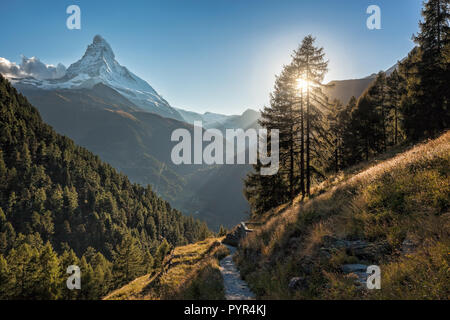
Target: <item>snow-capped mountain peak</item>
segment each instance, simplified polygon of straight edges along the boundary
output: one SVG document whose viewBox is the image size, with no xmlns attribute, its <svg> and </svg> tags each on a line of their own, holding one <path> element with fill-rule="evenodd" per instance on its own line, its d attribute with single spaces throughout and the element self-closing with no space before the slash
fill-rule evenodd
<svg viewBox="0 0 450 320">
<path fill-rule="evenodd" d="M 41 89 L 67 89 L 90 88 L 99 83 L 109 86 L 117 91 L 140 108 L 144 110 L 159 114 L 166 117 L 182 120 L 182 116 L 145 81 L 131 72 L 125 67 L 119 64 L 111 47 L 107 41 L 99 35 L 96 35 L 88 46 L 82 58 L 69 66 L 65 74 L 62 78 L 53 80 L 21 79 L 21 83 L 35 86 Z"/>
<path fill-rule="evenodd" d="M 102 67 L 107 67 L 115 65 L 120 66 L 115 59 L 114 53 L 111 47 L 100 35 L 96 35 L 93 40 L 93 43 L 89 45 L 85 53 L 82 58 L 70 66 L 67 71 L 66 77 L 70 79 L 82 73 L 87 74 L 92 77 L 99 76 Z"/>
<path fill-rule="evenodd" d="M 106 40 L 97 34 L 81 59 L 69 66 L 65 76 L 62 80 L 75 86 L 85 87 L 89 87 L 98 83 L 102 83 L 115 89 L 139 107 L 145 110 L 161 114 L 165 116 L 178 118 L 178 112 L 171 108 L 169 104 L 145 81 L 135 75 L 125 67 L 120 65 L 115 58 L 114 52 Z"/>
</svg>

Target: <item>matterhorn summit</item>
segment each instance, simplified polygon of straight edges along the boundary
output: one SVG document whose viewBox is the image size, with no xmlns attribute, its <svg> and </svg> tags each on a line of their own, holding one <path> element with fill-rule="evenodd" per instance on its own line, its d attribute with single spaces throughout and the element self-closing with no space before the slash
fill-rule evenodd
<svg viewBox="0 0 450 320">
<path fill-rule="evenodd" d="M 125 67 L 120 65 L 115 58 L 114 52 L 111 47 L 105 39 L 99 35 L 96 35 L 81 59 L 70 65 L 65 74 L 62 78 L 49 80 L 40 80 L 27 78 L 19 80 L 23 84 L 32 85 L 41 89 L 49 90 L 58 89 L 67 89 L 92 88 L 97 84 L 101 83 L 114 89 L 138 107 L 145 111 L 149 111 L 167 117 L 178 119 L 182 119 L 181 115 L 145 81 L 131 72 Z"/>
<path fill-rule="evenodd" d="M 96 35 L 93 40 L 93 43 L 89 45 L 85 53 L 82 58 L 70 66 L 66 73 L 66 77 L 71 79 L 81 74 L 86 74 L 92 77 L 98 77 L 105 71 L 111 70 L 116 72 L 126 68 L 122 67 L 115 59 L 115 55 L 110 46 L 100 35 Z"/>
</svg>

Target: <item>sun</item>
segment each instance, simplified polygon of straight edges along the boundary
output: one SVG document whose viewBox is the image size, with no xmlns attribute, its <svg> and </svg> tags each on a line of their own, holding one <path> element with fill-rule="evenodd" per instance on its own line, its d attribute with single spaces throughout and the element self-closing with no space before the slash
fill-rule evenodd
<svg viewBox="0 0 450 320">
<path fill-rule="evenodd" d="M 298 78 L 297 80 L 296 78 L 297 85 L 298 86 L 296 86 L 298 90 L 305 91 L 310 85 L 309 81 L 306 80 L 302 78 Z"/>
</svg>

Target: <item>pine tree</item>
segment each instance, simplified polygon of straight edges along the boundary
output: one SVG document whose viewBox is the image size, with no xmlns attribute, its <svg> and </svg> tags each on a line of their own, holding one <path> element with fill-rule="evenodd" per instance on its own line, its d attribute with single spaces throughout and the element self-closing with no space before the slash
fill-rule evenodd
<svg viewBox="0 0 450 320">
<path fill-rule="evenodd" d="M 0 206 L 0 231 L 3 231 L 3 227 L 4 225 L 7 221 L 6 216 L 2 208 Z"/>
<path fill-rule="evenodd" d="M 386 151 L 387 147 L 387 141 L 388 113 L 387 111 L 389 107 L 388 104 L 388 90 L 386 76 L 384 72 L 379 72 L 373 84 L 369 88 L 366 97 L 378 116 L 379 121 L 374 120 L 372 128 L 375 134 L 375 138 L 373 142 L 373 147 L 376 153 Z"/>
<path fill-rule="evenodd" d="M 39 292 L 38 297 L 42 299 L 58 299 L 61 294 L 61 287 L 63 280 L 60 276 L 59 267 L 59 261 L 57 255 L 54 251 L 50 243 L 47 242 L 44 247 L 39 256 L 40 271 L 38 277 L 39 288 Z"/>
<path fill-rule="evenodd" d="M 343 168 L 348 167 L 356 163 L 361 160 L 359 151 L 358 150 L 358 139 L 356 127 L 358 124 L 354 122 L 352 117 L 355 113 L 357 108 L 357 100 L 353 95 L 345 108 L 339 113 L 338 118 L 339 124 L 341 128 L 340 132 L 342 141 L 341 148 L 341 167 Z"/>
<path fill-rule="evenodd" d="M 218 236 L 221 237 L 226 235 L 227 234 L 227 230 L 226 229 L 222 224 L 219 229 Z"/>
<path fill-rule="evenodd" d="M 297 191 L 296 166 L 296 160 L 298 152 L 297 143 L 297 131 L 299 120 L 299 116 L 296 109 L 298 101 L 295 85 L 296 83 L 296 71 L 291 65 L 283 67 L 283 70 L 276 80 L 274 90 L 271 96 L 271 101 L 270 108 L 265 108 L 261 113 L 260 125 L 270 131 L 273 129 L 279 130 L 279 157 L 280 165 L 278 173 L 285 177 L 288 185 L 288 198 L 293 199 Z"/>
<path fill-rule="evenodd" d="M 107 260 L 100 252 L 97 252 L 92 258 L 90 262 L 95 271 L 96 277 L 97 287 L 99 288 L 97 296 L 101 296 L 107 294 L 111 288 L 115 287 L 114 286 L 112 274 L 112 263 Z"/>
<path fill-rule="evenodd" d="M 389 117 L 388 115 L 388 120 L 391 125 L 390 127 L 391 135 L 391 140 L 393 145 L 397 145 L 400 141 L 401 131 L 400 125 L 401 121 L 401 115 L 400 108 L 401 98 L 404 93 L 404 81 L 397 70 L 396 68 L 387 79 L 388 107 Z"/>
<path fill-rule="evenodd" d="M 14 211 L 15 211 L 15 206 L 17 202 L 17 197 L 15 192 L 13 191 L 10 195 L 8 201 L 7 210 L 7 214 L 8 216 L 12 216 Z"/>
<path fill-rule="evenodd" d="M 387 102 L 387 91 L 385 74 L 381 71 L 375 80 L 359 99 L 355 107 L 351 113 L 351 120 L 350 129 L 354 135 L 352 142 L 354 145 L 352 150 L 354 163 L 363 160 L 369 160 L 369 158 L 385 150 L 387 145 Z"/>
<path fill-rule="evenodd" d="M 449 98 L 448 84 L 450 79 L 450 35 L 449 25 L 450 11 L 449 0 L 430 0 L 425 3 L 422 11 L 423 21 L 419 23 L 420 31 L 413 39 L 419 46 L 417 52 L 418 58 L 409 69 L 409 76 L 416 79 L 408 80 L 407 97 L 403 102 L 404 124 L 407 135 L 410 139 L 415 140 L 425 137 L 432 137 L 445 129 L 449 128 L 450 123 Z"/>
<path fill-rule="evenodd" d="M 6 179 L 7 177 L 7 170 L 6 165 L 3 158 L 3 153 L 1 149 L 0 150 L 0 190 L 2 190 L 6 187 L 7 183 Z M 0 201 L 3 201 L 2 196 L 3 192 L 0 192 Z"/>
<path fill-rule="evenodd" d="M 7 239 L 6 232 L 0 232 L 0 254 L 6 254 L 8 249 L 8 241 Z"/>
<path fill-rule="evenodd" d="M 322 83 L 327 67 L 327 63 L 324 59 L 323 48 L 314 47 L 314 40 L 313 36 L 307 36 L 299 47 L 293 54 L 292 63 L 284 67 L 281 74 L 277 77 L 271 99 L 270 107 L 265 107 L 261 115 L 260 125 L 268 130 L 268 137 L 273 129 L 279 130 L 279 168 L 278 173 L 271 176 L 263 176 L 259 173 L 263 167 L 260 162 L 253 166 L 254 172 L 248 174 L 245 183 L 244 194 L 248 200 L 252 209 L 252 214 L 258 214 L 294 198 L 300 191 L 303 196 L 309 195 L 313 178 L 324 179 L 323 171 L 326 167 L 325 155 L 331 142 L 325 115 L 330 109 L 327 97 L 322 92 Z M 268 145 L 269 150 L 271 142 L 269 138 Z"/>
<path fill-rule="evenodd" d="M 152 273 L 154 266 L 154 259 L 149 251 L 146 251 L 143 258 L 144 272 L 146 274 Z"/>
<path fill-rule="evenodd" d="M 165 257 L 170 251 L 170 246 L 166 239 L 163 239 L 163 240 L 157 249 L 155 259 L 155 266 L 156 268 L 160 268 L 162 267 L 162 263 Z"/>
<path fill-rule="evenodd" d="M 331 147 L 331 163 L 329 167 L 333 169 L 336 174 L 343 166 L 343 147 L 345 130 L 348 130 L 345 126 L 344 120 L 342 118 L 342 113 L 344 112 L 344 108 L 339 100 L 335 100 L 329 113 L 327 116 L 331 137 L 333 143 Z"/>
<path fill-rule="evenodd" d="M 114 255 L 114 262 L 113 272 L 116 278 L 120 282 L 126 282 L 131 280 L 141 274 L 142 270 L 142 258 L 141 253 L 135 239 L 133 239 L 130 235 L 126 235 L 121 242 L 116 248 Z"/>
<path fill-rule="evenodd" d="M 35 294 L 38 290 L 38 277 L 41 270 L 38 261 L 38 253 L 36 249 L 25 243 L 21 245 L 16 249 L 12 249 L 9 253 L 7 260 L 10 269 L 10 273 L 13 277 L 13 287 L 11 291 L 11 296 L 16 299 L 21 299 L 36 298 Z"/>
<path fill-rule="evenodd" d="M 261 171 L 265 166 L 261 163 L 259 158 L 253 168 L 253 172 L 249 173 L 244 183 L 245 184 L 244 193 L 251 207 L 253 215 L 257 215 L 288 200 L 292 200 L 298 188 L 296 185 L 297 181 L 296 162 L 298 151 L 296 130 L 298 126 L 298 113 L 296 109 L 298 101 L 295 90 L 295 70 L 290 66 L 285 66 L 275 82 L 274 90 L 271 96 L 271 103 L 270 107 L 265 107 L 261 113 L 261 117 L 259 123 L 263 128 L 267 129 L 267 144 L 266 149 L 270 152 L 272 143 L 271 138 L 271 130 L 279 130 L 279 168 L 278 172 L 272 175 L 262 175 Z"/>
<path fill-rule="evenodd" d="M 87 261 L 85 256 L 83 255 L 80 261 L 80 266 L 79 264 L 81 275 L 81 289 L 79 295 L 82 299 L 88 299 L 86 300 L 94 299 L 98 298 L 97 293 L 97 288 L 100 284 L 96 282 L 94 271 L 91 265 Z"/>
<path fill-rule="evenodd" d="M 31 155 L 29 149 L 29 147 L 27 143 L 23 143 L 22 146 L 21 154 L 22 166 L 25 171 L 26 172 L 28 172 L 30 170 L 32 162 Z"/>
<path fill-rule="evenodd" d="M 289 198 L 287 193 L 288 187 L 285 181 L 280 174 L 268 175 L 262 175 L 261 172 L 262 164 L 258 160 L 258 164 L 254 165 L 253 172 L 248 174 L 244 182 L 244 195 L 248 201 L 251 209 L 252 215 L 256 216 L 263 213 L 268 210 L 286 202 Z"/>
<path fill-rule="evenodd" d="M 12 284 L 12 279 L 8 265 L 7 261 L 1 253 L 0 255 L 0 299 L 4 300 L 8 298 L 9 297 Z"/>
<path fill-rule="evenodd" d="M 211 236 L 211 233 L 208 228 L 205 222 L 203 222 L 200 224 L 199 231 L 199 240 L 203 240 Z"/>
<path fill-rule="evenodd" d="M 314 146 L 320 144 L 320 139 L 326 139 L 326 134 L 323 129 L 323 112 L 330 107 L 325 96 L 322 91 L 323 86 L 322 82 L 327 71 L 328 61 L 325 61 L 325 54 L 323 48 L 319 48 L 315 46 L 315 38 L 309 35 L 303 39 L 301 46 L 293 53 L 293 65 L 298 70 L 299 76 L 303 81 L 305 89 L 304 100 L 304 104 L 306 107 L 306 112 L 304 116 L 306 124 L 305 127 L 305 150 L 306 172 L 305 176 L 306 180 L 306 194 L 310 195 L 311 186 L 312 168 L 313 151 L 317 159 L 320 159 L 320 147 L 314 148 Z M 318 172 L 316 168 L 314 172 Z"/>
</svg>

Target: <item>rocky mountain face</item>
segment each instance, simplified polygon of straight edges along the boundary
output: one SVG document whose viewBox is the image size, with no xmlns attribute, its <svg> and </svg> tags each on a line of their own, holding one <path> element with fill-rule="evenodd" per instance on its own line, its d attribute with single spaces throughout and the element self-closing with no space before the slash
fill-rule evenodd
<svg viewBox="0 0 450 320">
<path fill-rule="evenodd" d="M 34 78 L 30 78 L 18 79 L 13 82 L 16 84 L 27 85 L 46 90 L 91 88 L 100 83 L 114 89 L 142 110 L 151 112 L 162 116 L 179 120 L 184 120 L 178 111 L 171 107 L 168 102 L 159 95 L 148 83 L 131 72 L 125 67 L 120 65 L 115 58 L 115 54 L 107 41 L 97 34 L 81 59 L 69 66 L 64 76 L 58 79 L 39 80 Z"/>
</svg>

